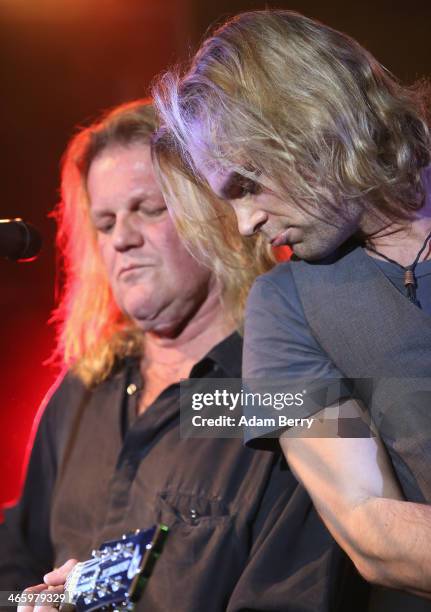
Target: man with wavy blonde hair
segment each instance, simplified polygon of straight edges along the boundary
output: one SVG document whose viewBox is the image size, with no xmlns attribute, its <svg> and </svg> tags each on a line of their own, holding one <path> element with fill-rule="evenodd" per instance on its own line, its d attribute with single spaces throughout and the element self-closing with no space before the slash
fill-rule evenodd
<svg viewBox="0 0 431 612">
<path fill-rule="evenodd" d="M 236 612 L 247 609 L 322 612 L 363 610 L 361 597 L 351 586 L 364 586 L 316 514 L 308 496 L 285 466 L 284 457 L 250 451 L 238 439 L 180 438 L 180 379 L 191 377 L 203 385 L 212 379 L 241 378 L 241 339 L 236 330 L 242 315 L 242 301 L 254 277 L 272 266 L 265 247 L 256 259 L 260 240 L 243 247 L 240 235 L 232 235 L 231 268 L 213 261 L 215 272 L 192 257 L 181 242 L 169 215 L 153 169 L 150 142 L 157 126 L 153 106 L 142 100 L 115 108 L 72 139 L 63 162 L 58 244 L 64 260 L 65 285 L 56 317 L 59 325 L 59 352 L 66 369 L 51 392 L 40 416 L 23 492 L 18 505 L 6 511 L 6 523 L 0 527 L 0 589 L 11 590 L 38 583 L 29 590 L 34 594 L 48 588 L 61 589 L 76 559 L 85 560 L 102 542 L 162 521 L 170 527 L 169 537 L 137 610 L 197 612 Z M 212 238 L 221 243 L 225 222 L 233 223 L 227 210 L 219 219 Z M 352 577 L 341 586 L 333 580 L 334 573 L 346 576 Z M 182 183 L 192 196 L 195 188 L 190 180 Z"/>
<path fill-rule="evenodd" d="M 431 393 L 431 276 L 430 272 L 431 202 L 428 171 L 431 143 L 426 117 L 427 85 L 403 88 L 356 40 L 294 12 L 266 10 L 241 14 L 221 26 L 202 44 L 186 74 L 166 73 L 155 90 L 155 98 L 171 142 L 202 185 L 230 204 L 236 215 L 240 234 L 254 238 L 261 234 L 271 246 L 290 245 L 296 260 L 281 265 L 257 280 L 249 297 L 245 328 L 244 376 L 255 379 L 306 379 L 325 388 L 331 381 L 358 380 L 353 392 L 342 384 L 320 404 L 307 404 L 294 416 L 315 417 L 313 437 L 306 438 L 292 428 L 280 435 L 280 442 L 289 464 L 311 496 L 326 525 L 367 580 L 429 597 L 431 593 L 431 553 L 427 544 L 431 535 L 431 419 L 428 412 Z M 170 204 L 177 218 L 198 222 L 203 232 L 212 233 L 211 199 L 189 201 L 176 198 L 171 188 Z M 349 417 L 375 421 L 384 446 L 365 426 L 365 435 L 348 430 L 329 437 L 326 423 L 317 423 L 337 409 L 340 429 Z M 189 231 L 187 238 L 193 247 L 208 249 L 207 256 L 222 258 L 225 248 Z M 431 605 L 423 599 L 397 593 L 391 609 L 428 609 Z M 264 434 L 247 433 L 248 441 L 256 446 L 269 446 Z M 374 386 L 372 395 L 359 379 L 370 379 Z"/>
</svg>

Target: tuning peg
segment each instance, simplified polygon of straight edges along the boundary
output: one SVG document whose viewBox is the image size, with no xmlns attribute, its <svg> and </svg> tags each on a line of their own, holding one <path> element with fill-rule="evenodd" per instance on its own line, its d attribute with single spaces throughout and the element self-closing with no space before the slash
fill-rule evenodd
<svg viewBox="0 0 431 612">
<path fill-rule="evenodd" d="M 112 592 L 109 586 L 109 585 L 104 586 L 100 585 L 98 585 L 96 591 L 97 589 L 97 594 L 99 598 L 102 598 L 108 594 L 111 594 Z"/>
<path fill-rule="evenodd" d="M 122 579 L 112 579 L 110 583 L 111 585 L 112 590 L 115 591 L 121 588 L 126 589 L 128 588 L 128 584 L 123 583 L 121 580 Z"/>
<path fill-rule="evenodd" d="M 102 551 L 99 549 L 94 549 L 91 554 L 93 558 L 100 558 L 102 555 Z"/>
<path fill-rule="evenodd" d="M 134 544 L 131 542 L 127 542 L 127 543 L 122 545 L 122 549 L 124 554 L 128 556 L 132 555 L 134 552 L 135 548 L 135 544 Z"/>
</svg>

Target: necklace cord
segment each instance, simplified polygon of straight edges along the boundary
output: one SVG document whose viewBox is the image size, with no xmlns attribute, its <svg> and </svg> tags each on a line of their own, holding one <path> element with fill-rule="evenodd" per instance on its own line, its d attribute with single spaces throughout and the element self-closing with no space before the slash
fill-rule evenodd
<svg viewBox="0 0 431 612">
<path fill-rule="evenodd" d="M 408 299 L 418 306 L 419 306 L 416 296 L 416 291 L 417 281 L 414 272 L 416 267 L 419 262 L 420 258 L 428 244 L 431 238 L 431 232 L 429 232 L 415 258 L 414 262 L 407 266 L 403 266 L 398 262 L 388 257 L 369 245 L 367 249 L 375 253 L 390 263 L 394 264 L 404 271 L 404 282 Z"/>
</svg>

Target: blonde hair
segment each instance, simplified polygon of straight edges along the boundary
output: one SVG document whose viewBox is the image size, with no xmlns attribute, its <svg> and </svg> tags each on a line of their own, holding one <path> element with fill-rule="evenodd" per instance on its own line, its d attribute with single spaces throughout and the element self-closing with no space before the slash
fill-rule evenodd
<svg viewBox="0 0 431 612">
<path fill-rule="evenodd" d="M 153 92 L 161 117 L 187 164 L 197 174 L 190 151 L 192 147 L 210 162 L 235 169 L 239 173 L 258 182 L 262 175 L 271 177 L 279 197 L 316 213 L 343 215 L 343 205 L 353 201 L 389 219 L 408 219 L 423 203 L 425 195 L 420 173 L 430 162 L 430 135 L 425 115 L 428 87 L 425 82 L 410 88 L 402 87 L 369 53 L 350 37 L 294 12 L 279 10 L 265 10 L 240 14 L 218 29 L 204 42 L 184 77 L 176 70 L 163 76 Z M 191 207 L 190 214 L 198 214 Z"/>
<path fill-rule="evenodd" d="M 243 238 L 236 229 L 236 220 L 234 212 L 228 204 L 215 196 L 206 184 L 201 181 L 191 170 L 179 153 L 175 142 L 166 130 L 160 130 L 153 140 L 153 157 L 164 195 L 179 234 L 193 256 L 211 269 L 223 288 L 223 303 L 240 329 L 242 328 L 245 303 L 251 286 L 258 275 L 265 273 L 275 265 L 275 258 L 272 251 L 259 234 L 250 238 Z"/>
<path fill-rule="evenodd" d="M 71 140 L 63 157 L 61 179 L 61 200 L 54 213 L 58 224 L 57 245 L 62 264 L 63 286 L 58 305 L 52 319 L 57 326 L 57 345 L 53 358 L 63 361 L 89 388 L 105 380 L 120 361 L 129 356 L 141 356 L 143 349 L 143 332 L 118 308 L 112 293 L 105 267 L 100 256 L 95 229 L 91 220 L 86 182 L 91 163 L 106 148 L 113 145 L 128 146 L 137 143 L 151 145 L 157 124 L 154 108 L 148 100 L 139 100 L 116 107 L 104 114 L 100 120 L 81 130 Z M 229 266 L 216 265 L 216 274 L 222 289 L 222 300 L 228 314 L 241 326 L 245 300 L 250 286 L 256 276 L 273 265 L 272 257 L 265 254 L 266 246 L 262 251 L 262 257 L 255 258 L 250 245 L 233 235 L 231 244 L 234 250 Z M 197 197 L 198 191 L 189 174 L 181 174 L 181 197 Z M 169 164 L 165 164 L 167 173 L 183 167 L 174 150 L 169 150 Z M 168 184 L 158 168 L 162 186 Z M 226 225 L 232 226 L 231 212 L 227 210 L 229 221 Z M 218 232 L 223 231 L 225 223 L 220 221 Z M 221 241 L 220 233 L 214 233 L 215 239 Z M 176 219 L 180 232 L 183 223 Z"/>
<path fill-rule="evenodd" d="M 53 358 L 60 359 L 88 386 L 99 383 L 109 375 L 118 361 L 127 356 L 140 355 L 142 348 L 142 333 L 134 323 L 118 309 L 112 294 L 107 274 L 99 253 L 96 234 L 89 212 L 89 201 L 86 185 L 87 175 L 92 161 L 109 145 L 127 146 L 134 143 L 150 144 L 152 135 L 157 127 L 155 112 L 149 100 L 138 100 L 120 106 L 104 114 L 100 120 L 81 130 L 71 140 L 63 157 L 61 179 L 61 200 L 54 213 L 58 224 L 57 245 L 62 263 L 63 287 L 53 319 L 57 326 L 57 346 Z"/>
</svg>

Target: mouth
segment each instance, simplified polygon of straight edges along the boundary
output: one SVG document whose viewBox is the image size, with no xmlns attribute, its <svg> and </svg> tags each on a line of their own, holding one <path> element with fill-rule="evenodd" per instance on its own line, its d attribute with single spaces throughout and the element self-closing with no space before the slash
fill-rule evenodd
<svg viewBox="0 0 431 612">
<path fill-rule="evenodd" d="M 276 236 L 269 240 L 270 243 L 272 247 L 276 247 L 288 245 L 292 244 L 290 243 L 288 235 L 290 228 L 288 228 L 278 233 Z"/>
<path fill-rule="evenodd" d="M 121 268 L 118 274 L 119 278 L 130 273 L 144 269 L 154 267 L 154 264 L 148 262 L 146 263 L 135 263 L 127 265 Z"/>
</svg>

